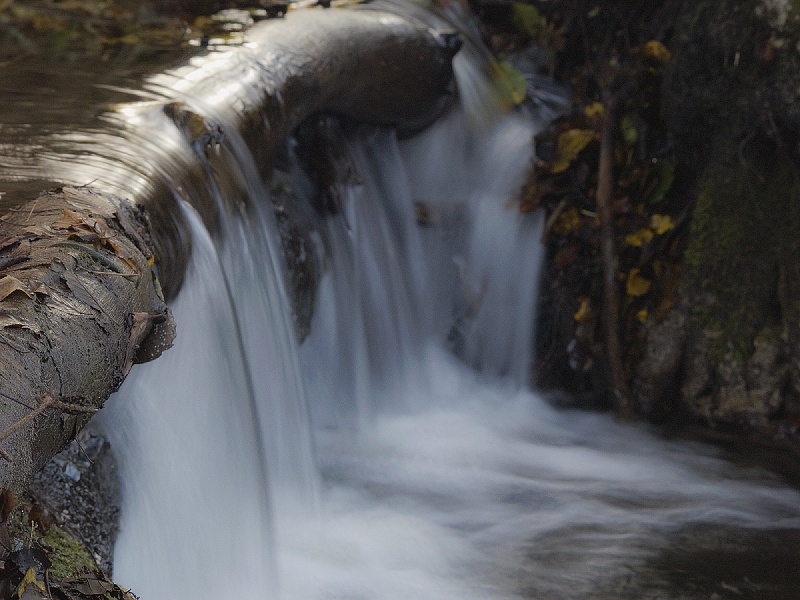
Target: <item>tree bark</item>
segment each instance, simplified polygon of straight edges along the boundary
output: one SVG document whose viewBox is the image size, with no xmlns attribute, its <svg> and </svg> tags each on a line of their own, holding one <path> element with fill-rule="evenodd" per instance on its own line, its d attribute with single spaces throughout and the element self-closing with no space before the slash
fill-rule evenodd
<svg viewBox="0 0 800 600">
<path fill-rule="evenodd" d="M 226 139 L 244 141 L 265 177 L 271 170 L 275 152 L 298 124 L 316 113 L 327 112 L 366 122 L 416 129 L 432 121 L 443 109 L 451 90 L 451 61 L 459 45 L 454 36 L 389 13 L 368 10 L 292 11 L 286 18 L 257 25 L 248 32 L 249 45 L 211 53 L 147 81 L 144 87 L 155 100 L 122 106 L 104 116 L 105 128 L 89 132 L 72 154 L 37 152 L 26 157 L 25 169 L 35 179 L 62 182 L 62 188 L 18 200 L 0 218 L 0 451 L 0 487 L 21 490 L 34 472 L 71 439 L 89 417 L 121 383 L 133 363 L 153 359 L 171 344 L 174 329 L 164 300 L 178 293 L 191 245 L 179 200 L 189 201 L 213 231 L 219 218 L 218 206 L 204 184 L 204 173 L 212 166 L 214 151 Z"/>
</svg>

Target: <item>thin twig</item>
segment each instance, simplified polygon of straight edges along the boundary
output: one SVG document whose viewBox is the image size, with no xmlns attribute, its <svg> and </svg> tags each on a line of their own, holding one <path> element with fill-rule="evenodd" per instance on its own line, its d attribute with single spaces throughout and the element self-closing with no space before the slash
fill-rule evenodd
<svg viewBox="0 0 800 600">
<path fill-rule="evenodd" d="M 559 217 L 567 205 L 567 198 L 563 198 L 557 205 L 549 216 L 545 224 L 544 230 L 542 236 L 542 240 L 547 239 L 552 228 Z"/>
<path fill-rule="evenodd" d="M 49 408 L 54 408 L 69 414 L 86 414 L 95 413 L 99 410 L 93 407 L 89 407 L 72 403 L 68 403 L 58 400 L 52 394 L 46 394 L 40 401 L 39 405 L 0 433 L 0 442 L 8 438 L 24 427 L 43 412 Z M 13 462 L 8 454 L 0 447 L 0 457 L 9 462 Z"/>
<path fill-rule="evenodd" d="M 31 203 L 31 208 L 27 218 L 26 222 L 30 220 L 37 204 L 38 202 L 38 198 Z"/>
<path fill-rule="evenodd" d="M 93 460 L 89 457 L 86 451 L 83 447 L 78 438 L 78 436 L 76 436 L 74 440 L 80 451 L 83 455 L 89 462 L 92 466 L 95 464 Z"/>
<path fill-rule="evenodd" d="M 614 143 L 618 107 L 629 92 L 626 88 L 612 96 L 609 91 L 604 94 L 604 115 L 602 127 L 596 199 L 597 210 L 601 226 L 601 251 L 603 275 L 604 305 L 604 325 L 606 341 L 606 350 L 611 378 L 614 405 L 618 416 L 628 420 L 634 417 L 634 406 L 625 375 L 621 349 L 619 316 L 620 310 L 620 301 L 617 281 L 618 267 L 618 259 L 614 239 L 614 228 L 612 204 L 613 181 Z"/>
</svg>

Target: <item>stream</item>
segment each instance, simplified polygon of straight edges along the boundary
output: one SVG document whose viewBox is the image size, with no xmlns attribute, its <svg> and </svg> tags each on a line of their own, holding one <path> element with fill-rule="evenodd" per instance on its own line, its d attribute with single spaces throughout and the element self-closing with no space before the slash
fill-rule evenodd
<svg viewBox="0 0 800 600">
<path fill-rule="evenodd" d="M 123 485 L 122 523 L 115 555 L 114 578 L 145 600 L 460 600 L 666 598 L 794 598 L 800 594 L 796 557 L 800 542 L 800 494 L 767 472 L 734 466 L 709 445 L 661 440 L 645 426 L 621 425 L 604 415 L 555 409 L 526 384 L 531 367 L 543 218 L 508 208 L 531 160 L 532 136 L 544 123 L 535 116 L 498 112 L 480 65 L 463 52 L 456 59 L 460 105 L 427 131 L 402 141 L 390 130 L 353 126 L 343 128 L 349 177 L 337 186 L 337 213 L 319 218 L 312 233 L 322 274 L 309 336 L 300 346 L 295 337 L 276 221 L 269 198 L 276 184 L 261 181 L 253 158 L 235 135 L 225 140 L 226 182 L 253 200 L 254 213 L 225 212 L 219 236 L 210 236 L 192 210 L 193 254 L 184 286 L 173 306 L 179 333 L 174 347 L 157 361 L 136 367 L 104 413 L 107 432 L 118 456 Z M 308 202 L 314 189 L 289 146 L 279 183 Z M 418 224 L 420 206 L 426 211 L 425 225 Z"/>
</svg>

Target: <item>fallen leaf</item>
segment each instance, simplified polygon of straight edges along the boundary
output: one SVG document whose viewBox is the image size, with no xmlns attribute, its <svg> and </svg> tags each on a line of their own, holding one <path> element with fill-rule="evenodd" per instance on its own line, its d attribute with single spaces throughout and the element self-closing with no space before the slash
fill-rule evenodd
<svg viewBox="0 0 800 600">
<path fill-rule="evenodd" d="M 34 297 L 32 293 L 23 282 L 12 276 L 6 275 L 0 279 L 0 300 L 4 300 L 12 294 L 18 291 L 23 293 L 30 298 Z"/>
<path fill-rule="evenodd" d="M 642 309 L 636 313 L 636 318 L 640 323 L 644 324 L 647 320 L 648 314 L 648 310 L 646 309 Z"/>
<path fill-rule="evenodd" d="M 91 307 L 99 312 L 104 312 L 98 302 L 78 276 L 73 271 L 67 270 L 62 275 L 63 280 L 76 299 Z"/>
<path fill-rule="evenodd" d="M 68 209 L 62 209 L 62 214 L 59 219 L 51 224 L 51 227 L 56 230 L 65 230 L 75 226 L 79 225 L 83 222 L 83 218 L 82 214 L 76 211 Z"/>
<path fill-rule="evenodd" d="M 0 311 L 0 329 L 4 329 L 8 328 L 15 329 L 27 329 L 38 335 L 41 331 L 36 325 L 23 321 L 6 311 Z"/>
<path fill-rule="evenodd" d="M 136 264 L 136 257 L 133 252 L 130 251 L 126 245 L 118 243 L 113 239 L 109 238 L 106 243 L 122 261 L 126 263 L 132 270 L 138 274 L 140 271 Z M 153 263 L 151 264 L 148 258 L 148 263 L 151 267 Z"/>
<path fill-rule="evenodd" d="M 35 568 L 31 567 L 26 571 L 25 575 L 17 588 L 17 594 L 21 599 L 29 586 L 33 586 L 41 591 L 45 591 L 45 587 L 44 583 L 37 580 Z"/>
<path fill-rule="evenodd" d="M 605 112 L 605 108 L 601 102 L 594 102 L 587 105 L 584 109 L 584 113 L 587 118 L 592 119 L 598 118 L 602 118 Z"/>
<path fill-rule="evenodd" d="M 575 129 L 570 129 L 560 134 L 558 139 L 555 156 L 550 168 L 551 173 L 558 173 L 566 171 L 570 165 L 586 147 L 590 142 L 596 139 L 596 134 L 593 130 Z"/>
<path fill-rule="evenodd" d="M 587 319 L 590 314 L 589 302 L 587 297 L 581 297 L 579 307 L 573 317 L 576 322 L 581 323 Z"/>
<path fill-rule="evenodd" d="M 32 586 L 28 586 L 25 590 L 22 595 L 19 596 L 19 600 L 51 600 L 51 596 L 48 596 L 44 590 L 40 590 L 38 587 Z"/>
<path fill-rule="evenodd" d="M 595 129 L 600 130 L 605 113 L 605 106 L 600 102 L 594 102 L 587 105 L 584 109 L 584 115 Z"/>
<path fill-rule="evenodd" d="M 642 51 L 645 56 L 652 59 L 656 62 L 662 65 L 668 63 L 671 59 L 671 53 L 660 41 L 652 40 L 644 44 Z"/>
<path fill-rule="evenodd" d="M 115 586 L 107 581 L 103 581 L 93 577 L 88 577 L 74 584 L 74 589 L 82 594 L 90 596 L 102 596 L 107 593 L 114 591 Z"/>
<path fill-rule="evenodd" d="M 6 248 L 0 251 L 0 269 L 4 270 L 10 267 L 25 261 L 29 258 L 31 249 L 31 244 L 29 240 L 21 237 L 8 253 L 5 252 Z"/>
<path fill-rule="evenodd" d="M 629 246 L 640 247 L 649 242 L 654 238 L 654 232 L 649 228 L 643 228 L 635 232 L 625 236 L 625 241 Z"/>
<path fill-rule="evenodd" d="M 654 214 L 651 218 L 651 222 L 650 227 L 654 230 L 656 234 L 661 235 L 675 228 L 675 223 L 669 215 L 664 215 Z"/>
<path fill-rule="evenodd" d="M 628 275 L 626 285 L 626 291 L 629 296 L 638 297 L 645 295 L 651 289 L 652 282 L 640 275 L 640 268 L 632 268 Z"/>
<path fill-rule="evenodd" d="M 561 235 L 567 235 L 579 230 L 583 223 L 579 212 L 573 206 L 563 212 L 553 228 L 555 232 Z"/>
</svg>

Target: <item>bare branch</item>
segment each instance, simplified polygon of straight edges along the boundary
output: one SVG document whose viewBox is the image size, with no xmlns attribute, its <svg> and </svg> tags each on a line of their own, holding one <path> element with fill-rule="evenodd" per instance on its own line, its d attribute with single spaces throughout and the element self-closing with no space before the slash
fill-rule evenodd
<svg viewBox="0 0 800 600">
<path fill-rule="evenodd" d="M 596 198 L 597 210 L 601 225 L 601 254 L 603 274 L 604 306 L 604 325 L 606 341 L 606 352 L 611 378 L 614 405 L 617 415 L 625 419 L 632 419 L 634 415 L 634 406 L 625 375 L 620 342 L 620 327 L 619 322 L 620 306 L 619 291 L 617 282 L 618 266 L 618 256 L 616 251 L 612 204 L 614 147 L 614 138 L 618 107 L 627 94 L 627 88 L 613 96 L 609 93 L 605 93 L 603 118 Z"/>
</svg>

